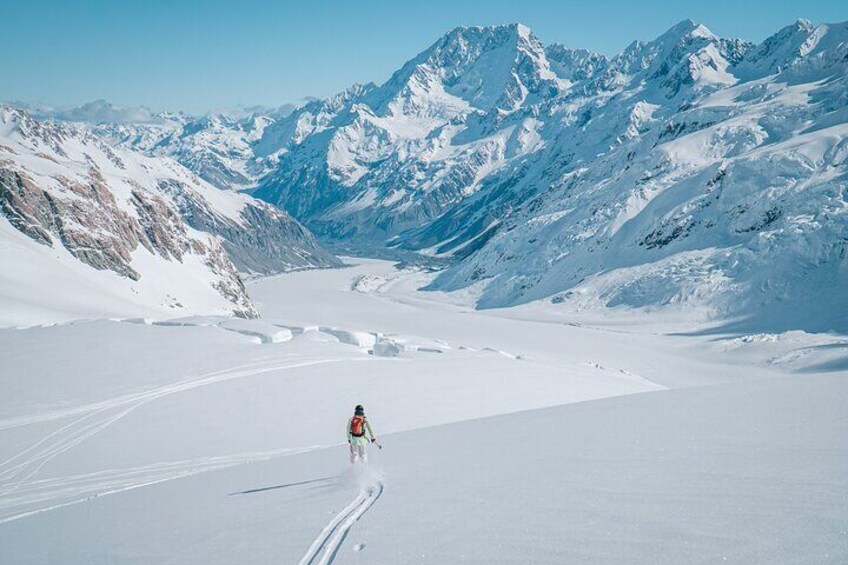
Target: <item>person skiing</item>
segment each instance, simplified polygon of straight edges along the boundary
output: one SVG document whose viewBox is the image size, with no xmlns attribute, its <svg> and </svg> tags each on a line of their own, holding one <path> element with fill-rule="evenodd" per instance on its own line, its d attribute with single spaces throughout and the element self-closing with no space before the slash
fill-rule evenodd
<svg viewBox="0 0 848 565">
<path fill-rule="evenodd" d="M 363 463 L 367 463 L 366 446 L 370 438 L 370 442 L 376 442 L 376 437 L 365 415 L 364 408 L 361 404 L 355 407 L 354 415 L 348 422 L 346 433 L 348 441 L 350 445 L 350 463 L 354 464 L 358 457 Z"/>
</svg>

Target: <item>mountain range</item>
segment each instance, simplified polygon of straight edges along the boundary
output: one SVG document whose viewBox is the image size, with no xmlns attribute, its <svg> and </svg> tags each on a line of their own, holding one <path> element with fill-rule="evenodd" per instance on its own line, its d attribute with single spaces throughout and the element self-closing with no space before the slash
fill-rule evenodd
<svg viewBox="0 0 848 565">
<path fill-rule="evenodd" d="M 384 84 L 357 84 L 333 97 L 271 111 L 262 109 L 239 116 L 146 114 L 144 120 L 93 120 L 74 126 L 115 150 L 175 161 L 208 183 L 222 190 L 245 190 L 285 211 L 324 240 L 362 249 L 385 247 L 439 258 L 451 264 L 430 285 L 435 290 L 473 289 L 479 307 L 504 307 L 542 300 L 564 310 L 625 307 L 699 310 L 708 318 L 746 320 L 755 326 L 825 330 L 847 328 L 845 288 L 848 281 L 846 180 L 848 145 L 848 23 L 815 25 L 801 19 L 758 44 L 719 36 L 687 19 L 650 42 L 635 41 L 614 57 L 542 42 L 524 25 L 456 28 L 400 68 Z M 79 120 L 73 113 L 52 118 Z M 94 115 L 110 115 L 109 108 L 100 108 Z"/>
</svg>

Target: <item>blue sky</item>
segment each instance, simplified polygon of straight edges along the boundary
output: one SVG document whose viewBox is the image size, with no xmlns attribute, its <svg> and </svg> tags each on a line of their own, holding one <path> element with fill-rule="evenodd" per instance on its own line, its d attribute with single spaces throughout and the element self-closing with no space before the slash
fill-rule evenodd
<svg viewBox="0 0 848 565">
<path fill-rule="evenodd" d="M 769 0 L 654 1 L 612 0 L 557 1 L 553 0 L 417 1 L 351 0 L 275 1 L 243 0 L 235 3 L 216 0 L 0 0 L 3 24 L 0 39 L 3 64 L 0 73 L 0 100 L 42 101 L 53 104 L 77 104 L 99 98 L 127 105 L 147 105 L 153 108 L 199 112 L 223 106 L 296 102 L 307 96 L 328 96 L 356 82 L 382 81 L 405 62 L 455 26 L 521 22 L 531 27 L 544 43 L 556 42 L 613 54 L 635 39 L 652 39 L 679 21 L 690 17 L 720 35 L 759 41 L 802 16 L 817 23 L 848 20 L 848 2 L 832 0 L 799 1 Z"/>
</svg>

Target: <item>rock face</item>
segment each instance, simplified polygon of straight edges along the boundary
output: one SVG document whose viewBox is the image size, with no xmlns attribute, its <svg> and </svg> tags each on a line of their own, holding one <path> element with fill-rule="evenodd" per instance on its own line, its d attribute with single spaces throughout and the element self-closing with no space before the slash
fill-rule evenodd
<svg viewBox="0 0 848 565">
<path fill-rule="evenodd" d="M 189 238 L 184 225 L 174 210 L 160 197 L 133 190 L 130 197 L 131 211 L 123 211 L 97 168 L 91 168 L 85 182 L 81 183 L 62 177 L 56 178 L 60 194 L 54 194 L 41 188 L 26 172 L 17 171 L 5 164 L 0 173 L 0 203 L 3 213 L 13 226 L 40 243 L 51 246 L 55 243 L 62 245 L 77 259 L 99 270 L 109 270 L 136 281 L 142 276 L 131 266 L 133 252 L 140 244 L 148 251 L 166 259 L 180 260 L 192 247 L 201 252 L 206 252 L 204 244 Z"/>
<path fill-rule="evenodd" d="M 145 311 L 176 310 L 188 313 L 230 313 L 247 318 L 256 315 L 237 270 L 270 273 L 292 269 L 338 265 L 338 261 L 316 244 L 310 233 L 283 212 L 249 197 L 215 189 L 173 161 L 146 157 L 130 151 L 113 148 L 91 132 L 74 126 L 36 120 L 23 111 L 3 105 L 0 109 L 0 227 L 3 240 L 15 241 L 21 235 L 38 244 L 65 252 L 94 271 L 112 272 L 113 278 L 90 275 L 131 302 L 136 295 Z M 4 258 L 4 268 L 15 269 L 12 258 Z M 68 267 L 57 260 L 56 272 Z"/>
<path fill-rule="evenodd" d="M 222 237 L 222 245 L 237 268 L 243 272 L 266 275 L 307 268 L 339 267 L 341 263 L 338 259 L 320 246 L 310 232 L 286 213 L 264 202 L 243 195 L 225 194 L 218 196 L 239 201 L 241 208 L 235 218 L 221 214 L 206 200 L 186 192 L 183 184 L 172 179 L 159 180 L 158 186 L 161 191 L 169 195 L 187 224 L 197 230 Z"/>
</svg>

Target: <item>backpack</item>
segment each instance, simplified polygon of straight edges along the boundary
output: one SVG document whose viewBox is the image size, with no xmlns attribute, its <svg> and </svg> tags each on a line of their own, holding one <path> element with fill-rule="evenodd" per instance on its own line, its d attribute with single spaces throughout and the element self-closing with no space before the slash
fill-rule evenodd
<svg viewBox="0 0 848 565">
<path fill-rule="evenodd" d="M 365 430 L 365 416 L 354 416 L 350 422 L 350 432 L 352 436 L 356 437 L 360 437 L 364 436 Z"/>
</svg>

